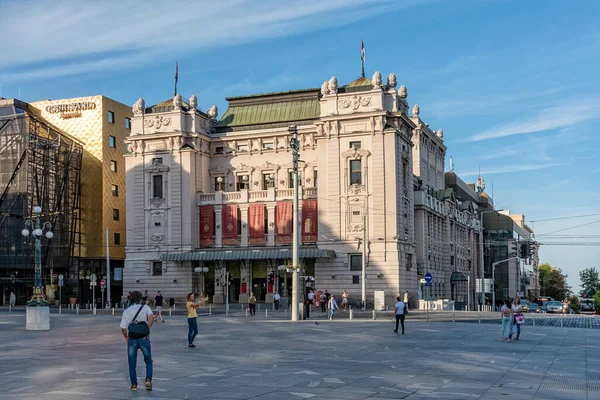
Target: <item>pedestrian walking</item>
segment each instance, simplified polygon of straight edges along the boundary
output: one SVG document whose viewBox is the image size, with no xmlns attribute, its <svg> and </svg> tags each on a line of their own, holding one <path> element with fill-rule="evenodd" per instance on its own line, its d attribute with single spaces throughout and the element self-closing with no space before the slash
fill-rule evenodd
<svg viewBox="0 0 600 400">
<path fill-rule="evenodd" d="M 196 309 L 202 304 L 206 302 L 209 299 L 207 298 L 199 302 L 195 302 L 195 293 L 188 293 L 186 300 L 187 300 L 186 305 L 188 313 L 188 347 L 193 348 L 197 347 L 193 344 L 194 340 L 198 333 L 197 317 L 197 313 Z"/>
<path fill-rule="evenodd" d="M 129 293 L 128 293 L 126 302 L 125 307 L 126 308 L 130 307 L 131 303 L 131 296 L 132 292 L 130 290 Z"/>
<path fill-rule="evenodd" d="M 521 331 L 521 325 L 518 320 L 523 319 L 521 306 L 519 297 L 515 298 L 511 307 L 512 315 L 511 324 L 511 328 L 509 336 L 509 339 L 512 339 L 513 332 L 517 334 L 514 340 L 519 340 Z"/>
<path fill-rule="evenodd" d="M 311 311 L 314 311 L 314 302 L 315 294 L 313 289 L 310 289 L 310 291 L 307 296 L 308 300 L 308 303 L 310 306 Z"/>
<path fill-rule="evenodd" d="M 149 300 L 150 302 L 149 296 L 147 288 L 144 292 L 143 298 L 142 299 L 145 303 L 145 304 L 149 305 Z"/>
<path fill-rule="evenodd" d="M 329 318 L 331 320 L 333 320 L 334 314 L 335 309 L 339 309 L 337 303 L 333 294 L 331 294 L 328 302 Z"/>
<path fill-rule="evenodd" d="M 400 295 L 397 298 L 397 302 L 395 306 L 395 328 L 394 333 L 398 333 L 399 322 L 401 324 L 402 330 L 402 334 L 405 334 L 405 317 L 408 310 L 408 306 L 406 302 L 401 301 Z"/>
<path fill-rule="evenodd" d="M 16 297 L 14 293 L 12 292 L 11 291 L 9 298 L 9 307 L 14 309 L 16 301 Z"/>
<path fill-rule="evenodd" d="M 250 316 L 255 316 L 256 304 L 256 297 L 255 297 L 253 292 L 251 292 L 248 301 L 248 308 Z"/>
<path fill-rule="evenodd" d="M 275 309 L 275 310 L 279 310 L 280 302 L 281 297 L 277 291 L 275 291 L 273 299 L 274 299 Z"/>
<path fill-rule="evenodd" d="M 504 340 L 506 331 L 506 340 L 511 340 L 509 333 L 512 319 L 512 313 L 511 304 L 508 299 L 504 299 L 504 305 L 501 307 L 500 314 L 501 312 L 502 326 L 501 336 L 500 341 Z M 507 331 L 508 328 L 508 333 Z"/>
<path fill-rule="evenodd" d="M 348 306 L 348 295 L 346 290 L 344 290 L 342 296 L 342 307 L 344 311 L 346 311 Z"/>
<path fill-rule="evenodd" d="M 128 364 L 132 391 L 136 391 L 138 385 L 136 369 L 138 349 L 142 351 L 146 368 L 146 377 L 145 382 L 146 390 L 152 390 L 152 383 L 153 363 L 151 354 L 150 331 L 155 319 L 151 309 L 147 304 L 140 304 L 142 300 L 142 294 L 138 291 L 133 291 L 130 295 L 131 306 L 123 311 L 120 327 L 127 344 Z"/>
<path fill-rule="evenodd" d="M 154 300 L 154 304 L 156 312 L 156 315 L 157 319 L 160 318 L 161 322 L 164 323 L 164 319 L 162 315 L 162 308 L 164 303 L 164 299 L 162 295 L 162 291 L 158 291 L 157 296 L 155 296 Z"/>
<path fill-rule="evenodd" d="M 327 303 L 327 299 L 325 293 L 321 292 L 320 297 L 321 312 L 325 312 L 326 311 Z"/>
</svg>

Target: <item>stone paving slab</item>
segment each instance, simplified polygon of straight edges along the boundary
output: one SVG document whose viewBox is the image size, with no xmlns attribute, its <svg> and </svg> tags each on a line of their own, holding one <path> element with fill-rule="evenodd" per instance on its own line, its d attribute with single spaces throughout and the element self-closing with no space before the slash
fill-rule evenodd
<svg viewBox="0 0 600 400">
<path fill-rule="evenodd" d="M 125 343 L 119 331 L 119 315 L 51 315 L 51 332 L 26 332 L 24 313 L 0 313 L 0 399 L 128 399 L 132 398 L 175 399 L 485 399 L 600 399 L 600 330 L 537 326 L 525 326 L 519 342 L 499 342 L 500 325 L 425 321 L 408 316 L 406 335 L 395 335 L 391 320 L 328 320 L 292 322 L 279 319 L 251 318 L 200 317 L 196 350 L 187 348 L 187 323 L 185 315 L 175 315 L 152 328 L 151 338 L 154 363 L 154 391 L 130 392 L 129 387 Z M 138 358 L 139 381 L 143 383 L 144 365 L 141 354 Z"/>
</svg>

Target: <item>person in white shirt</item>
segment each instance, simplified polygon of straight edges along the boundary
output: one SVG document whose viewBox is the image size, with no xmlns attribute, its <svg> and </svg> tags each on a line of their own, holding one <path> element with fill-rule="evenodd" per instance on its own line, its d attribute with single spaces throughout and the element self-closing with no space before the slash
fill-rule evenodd
<svg viewBox="0 0 600 400">
<path fill-rule="evenodd" d="M 512 315 L 512 321 L 510 330 L 509 339 L 512 339 L 513 332 L 517 334 L 514 340 L 519 340 L 521 331 L 521 325 L 516 323 L 516 316 L 521 314 L 522 311 L 520 302 L 521 302 L 520 298 L 516 297 L 511 307 Z"/>
<path fill-rule="evenodd" d="M 278 292 L 276 291 L 273 298 L 274 299 L 275 309 L 279 311 L 280 301 L 281 298 Z"/>
<path fill-rule="evenodd" d="M 405 334 L 405 311 L 407 307 L 406 303 L 402 301 L 401 300 L 400 296 L 397 297 L 397 302 L 395 306 L 395 328 L 394 333 L 398 333 L 398 328 L 400 322 L 401 324 L 402 330 L 402 334 Z"/>
<path fill-rule="evenodd" d="M 151 347 L 149 335 L 140 339 L 136 339 L 128 337 L 128 327 L 134 320 L 138 322 L 146 322 L 150 330 L 155 319 L 154 315 L 150 307 L 146 304 L 139 304 L 142 300 L 142 294 L 138 291 L 133 291 L 130 296 L 131 306 L 123 311 L 120 327 L 127 344 L 128 359 L 129 371 L 131 383 L 131 390 L 136 391 L 138 386 L 136 370 L 137 357 L 138 349 L 141 350 L 144 357 L 144 361 L 146 365 L 146 376 L 145 385 L 147 390 L 152 390 L 152 383 L 153 363 L 151 355 Z"/>
<path fill-rule="evenodd" d="M 333 320 L 334 314 L 335 309 L 339 309 L 339 308 L 335 299 L 334 295 L 332 294 L 328 302 L 329 315 L 329 319 L 332 320 Z"/>
<path fill-rule="evenodd" d="M 315 295 L 313 290 L 311 289 L 307 296 L 311 311 L 314 311 L 314 299 Z"/>
</svg>

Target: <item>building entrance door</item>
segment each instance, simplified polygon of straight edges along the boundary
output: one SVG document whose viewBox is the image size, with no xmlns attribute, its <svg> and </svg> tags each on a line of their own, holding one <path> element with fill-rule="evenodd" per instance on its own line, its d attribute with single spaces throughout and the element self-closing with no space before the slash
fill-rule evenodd
<svg viewBox="0 0 600 400">
<path fill-rule="evenodd" d="M 267 265 L 266 261 L 252 261 L 252 291 L 258 302 L 264 302 L 266 298 L 267 288 Z"/>
<path fill-rule="evenodd" d="M 226 264 L 227 271 L 229 272 L 231 279 L 228 291 L 229 301 L 230 303 L 239 302 L 240 286 L 240 266 L 238 261 L 228 261 Z"/>
</svg>

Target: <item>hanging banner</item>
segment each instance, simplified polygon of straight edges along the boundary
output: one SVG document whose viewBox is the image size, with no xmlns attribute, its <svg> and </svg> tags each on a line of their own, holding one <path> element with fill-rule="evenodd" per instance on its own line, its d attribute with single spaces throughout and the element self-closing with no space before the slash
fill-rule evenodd
<svg viewBox="0 0 600 400">
<path fill-rule="evenodd" d="M 318 239 L 318 200 L 314 199 L 306 199 L 302 201 L 302 243 L 316 243 Z"/>
<path fill-rule="evenodd" d="M 265 204 L 249 204 L 249 246 L 265 246 Z"/>
<path fill-rule="evenodd" d="M 238 237 L 238 208 L 237 204 L 233 204 L 229 205 L 222 205 L 222 230 L 223 246 L 237 246 L 239 242 Z"/>
<path fill-rule="evenodd" d="M 293 235 L 292 233 L 293 219 L 293 214 L 292 201 L 282 201 L 276 203 L 276 243 L 281 244 L 291 244 Z"/>
<path fill-rule="evenodd" d="M 212 205 L 208 206 L 200 206 L 199 211 L 199 237 L 200 247 L 212 247 L 214 244 L 214 209 Z"/>
</svg>

